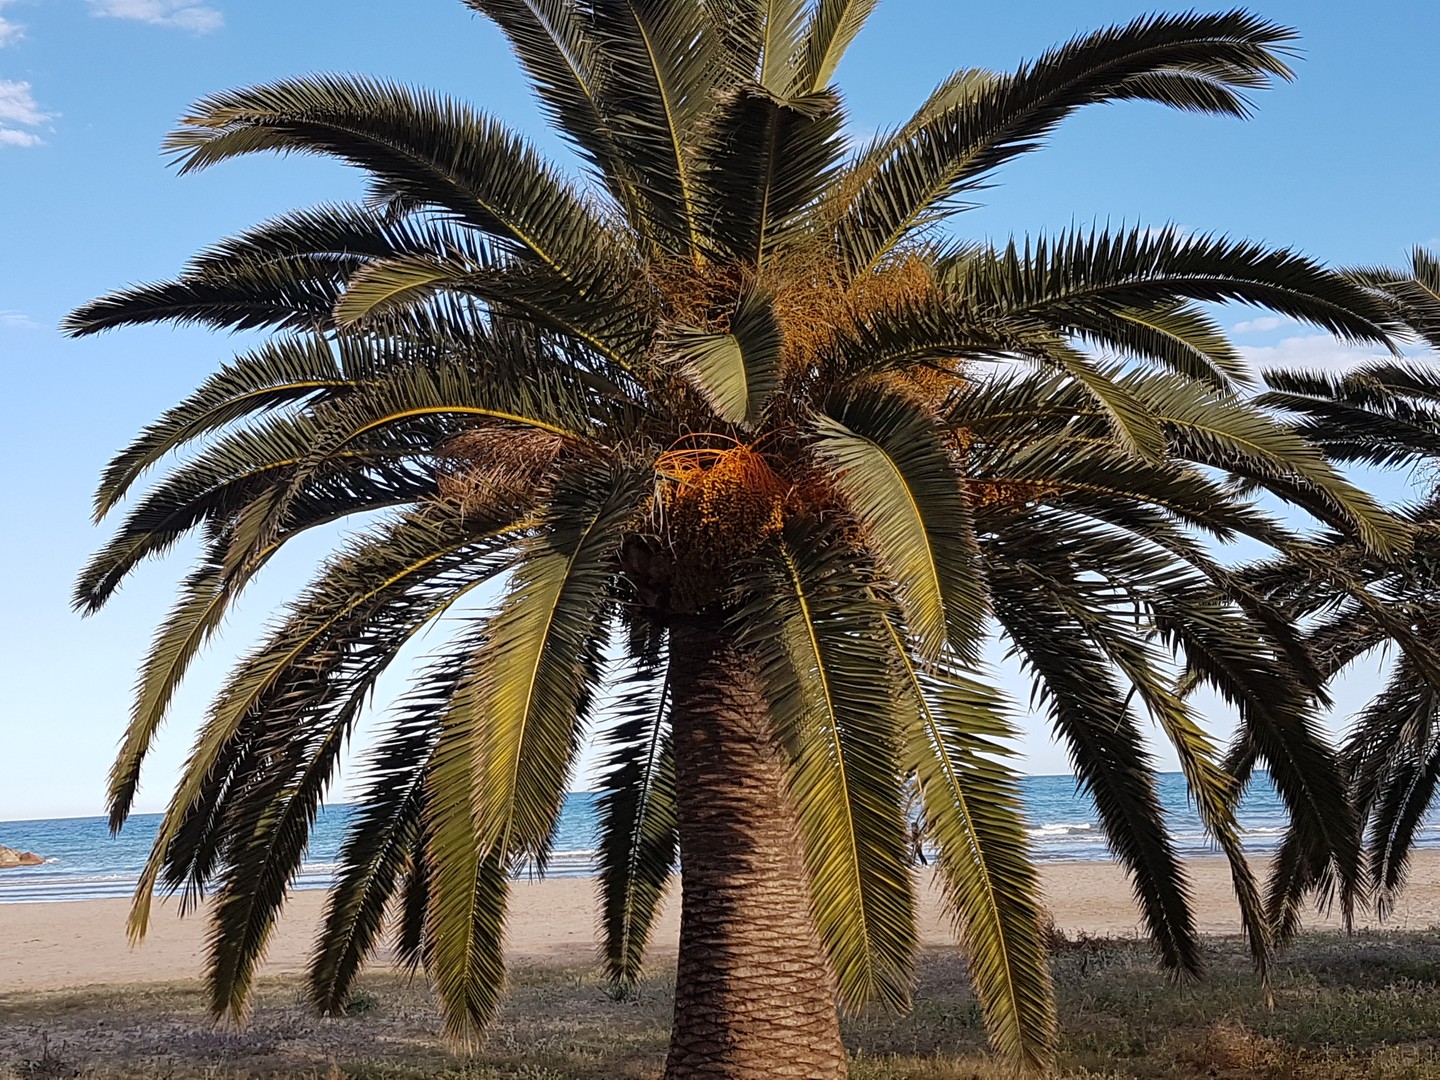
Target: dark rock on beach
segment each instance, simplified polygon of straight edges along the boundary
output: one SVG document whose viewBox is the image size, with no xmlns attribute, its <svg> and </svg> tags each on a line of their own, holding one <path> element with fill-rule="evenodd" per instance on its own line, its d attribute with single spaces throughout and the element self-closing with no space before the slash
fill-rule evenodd
<svg viewBox="0 0 1440 1080">
<path fill-rule="evenodd" d="M 0 869 L 42 865 L 44 861 L 43 857 L 31 852 L 23 852 L 0 845 Z"/>
</svg>

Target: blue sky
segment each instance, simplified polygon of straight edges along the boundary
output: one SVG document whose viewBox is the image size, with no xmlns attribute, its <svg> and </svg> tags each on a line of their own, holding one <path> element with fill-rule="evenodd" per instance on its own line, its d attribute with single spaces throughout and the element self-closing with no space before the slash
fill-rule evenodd
<svg viewBox="0 0 1440 1080">
<path fill-rule="evenodd" d="M 158 153 L 159 140 L 191 101 L 211 91 L 312 71 L 359 71 L 443 89 L 502 116 L 559 156 L 498 36 L 457 1 L 247 0 L 0 0 L 0 348 L 9 414 L 0 429 L 0 601 L 0 820 L 97 813 L 138 659 L 186 564 L 187 551 L 143 570 L 100 616 L 83 621 L 68 609 L 74 571 L 105 534 L 88 524 L 89 493 L 105 459 L 246 340 L 191 330 L 134 329 L 75 343 L 54 329 L 67 310 L 108 288 L 168 275 L 197 248 L 285 209 L 357 194 L 357 178 L 337 166 L 296 159 L 248 159 L 194 177 L 178 178 Z M 1302 30 L 1298 82 L 1258 96 L 1259 114 L 1249 122 L 1182 116 L 1148 105 L 1113 106 L 1075 118 L 1044 152 L 1014 163 L 957 228 L 980 238 L 1107 221 L 1215 230 L 1296 246 L 1336 263 L 1398 262 L 1413 243 L 1440 244 L 1440 144 L 1433 121 L 1433 45 L 1440 37 L 1440 5 L 1421 0 L 1372 4 L 1289 0 L 1256 5 L 1262 14 Z M 901 118 L 949 71 L 962 65 L 1007 68 L 1074 33 L 1150 10 L 1140 2 L 887 0 L 840 70 L 855 133 L 867 134 Z M 248 643 L 333 537 L 315 537 L 276 566 L 254 590 L 178 700 L 138 801 L 141 810 L 160 809 L 224 659 Z M 1257 362 L 1340 364 L 1354 356 L 1324 337 L 1247 310 L 1222 315 Z M 1030 772 L 1066 772 L 1065 757 L 1036 723 L 1024 742 Z M 1342 688 L 1341 708 L 1353 707 L 1376 674 L 1367 671 Z"/>
</svg>

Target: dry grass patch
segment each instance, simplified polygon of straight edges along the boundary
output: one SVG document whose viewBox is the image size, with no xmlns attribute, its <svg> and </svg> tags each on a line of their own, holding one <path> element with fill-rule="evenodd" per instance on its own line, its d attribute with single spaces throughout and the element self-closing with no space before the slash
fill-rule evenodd
<svg viewBox="0 0 1440 1080">
<path fill-rule="evenodd" d="M 423 981 L 376 973 L 364 979 L 350 1017 L 322 1021 L 309 1012 L 298 979 L 263 982 L 251 1022 L 243 1031 L 208 1021 L 199 987 L 176 985 L 0 996 L 0 1080 L 150 1080 L 267 1080 L 280 1077 L 326 1080 L 637 1080 L 659 1076 L 671 1006 L 669 976 L 657 974 L 622 1001 L 588 968 L 517 968 L 504 1012 L 485 1049 L 469 1059 L 452 1055 L 444 1041 L 433 1000 Z M 1440 932 L 1303 939 L 1282 964 L 1276 977 L 1277 1009 L 1266 1010 L 1240 941 L 1215 939 L 1209 946 L 1210 975 L 1204 982 L 1178 988 L 1157 971 L 1144 944 L 1112 937 L 1056 940 L 1053 962 L 1064 1026 L 1059 1075 L 1067 1080 L 1289 1080 L 1440 1080 Z M 876 1011 L 847 1019 L 853 1080 L 1001 1080 L 1011 1073 L 986 1057 L 983 1018 L 969 990 L 957 949 L 926 953 L 915 1010 L 902 1018 Z"/>
</svg>

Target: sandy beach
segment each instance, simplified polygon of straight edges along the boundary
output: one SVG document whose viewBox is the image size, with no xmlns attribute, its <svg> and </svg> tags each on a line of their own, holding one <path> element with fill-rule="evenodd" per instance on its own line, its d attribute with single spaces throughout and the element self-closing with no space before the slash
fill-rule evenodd
<svg viewBox="0 0 1440 1080">
<path fill-rule="evenodd" d="M 199 978 L 207 926 L 200 914 L 178 919 L 173 905 L 158 906 L 149 935 L 141 946 L 131 950 L 125 936 L 126 900 L 0 905 L 0 993 L 183 980 Z M 515 883 L 507 949 L 513 963 L 584 963 L 595 955 L 595 904 L 591 879 L 556 879 Z M 1066 930 L 1130 936 L 1139 932 L 1136 910 L 1123 874 L 1113 863 L 1046 863 L 1042 868 L 1044 888 L 1056 925 Z M 303 972 L 326 894 L 321 890 L 295 892 L 271 942 L 264 971 L 267 975 Z M 1225 861 L 1210 857 L 1189 862 L 1198 926 L 1207 934 L 1237 934 L 1239 924 Z M 1423 851 L 1416 854 L 1410 888 L 1386 926 L 1414 930 L 1440 925 L 1440 851 Z M 953 939 L 927 878 L 921 888 L 921 936 L 925 945 L 947 944 Z M 654 939 L 655 955 L 674 950 L 678 931 L 678 907 L 672 896 Z M 1313 914 L 1307 926 L 1335 925 Z"/>
</svg>

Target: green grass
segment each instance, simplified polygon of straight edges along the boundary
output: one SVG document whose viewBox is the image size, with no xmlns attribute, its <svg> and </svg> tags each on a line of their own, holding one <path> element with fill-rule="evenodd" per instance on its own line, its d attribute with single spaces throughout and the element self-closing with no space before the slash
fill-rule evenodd
<svg viewBox="0 0 1440 1080">
<path fill-rule="evenodd" d="M 297 980 L 264 983 L 246 1029 L 215 1027 L 205 1017 L 201 992 L 192 985 L 0 996 L 0 1080 L 78 1077 L 88 1080 L 231 1080 L 293 1076 L 321 1080 L 590 1080 L 656 1077 L 662 1064 L 670 1007 L 670 983 L 658 973 L 627 1000 L 617 1002 L 594 972 L 575 969 L 516 969 L 504 1014 L 483 1051 L 470 1058 L 454 1056 L 445 1045 L 424 981 L 377 974 L 364 979 L 351 1017 L 326 1021 L 309 1013 Z M 1440 932 L 1305 937 L 1286 957 L 1275 977 L 1276 1008 L 1267 1009 L 1240 942 L 1223 938 L 1209 943 L 1209 976 L 1202 982 L 1177 987 L 1156 970 L 1145 946 L 1129 941 L 1097 940 L 1063 943 L 1053 960 L 1064 1026 L 1059 1075 L 1076 1080 L 1159 1078 L 1166 1080 L 1440 1080 Z M 903 1018 L 879 1012 L 847 1018 L 853 1080 L 994 1080 L 1011 1074 L 986 1057 L 983 1019 L 965 982 L 963 961 L 955 950 L 932 950 L 924 955 L 915 1009 Z"/>
</svg>

